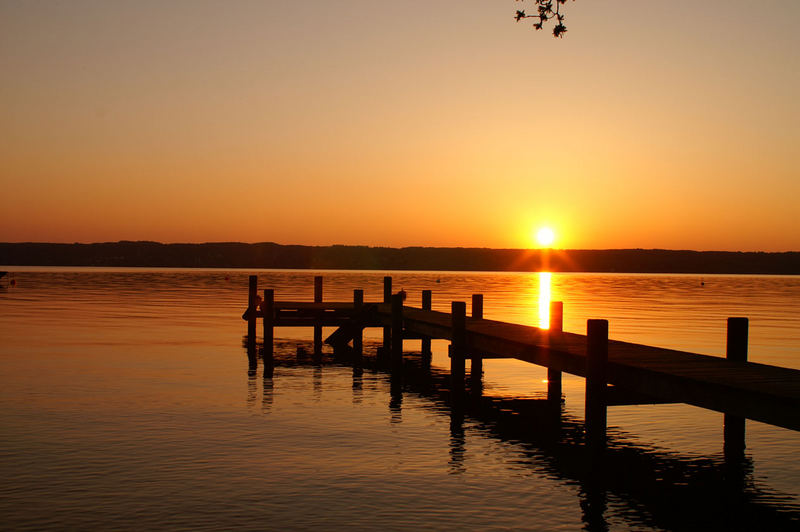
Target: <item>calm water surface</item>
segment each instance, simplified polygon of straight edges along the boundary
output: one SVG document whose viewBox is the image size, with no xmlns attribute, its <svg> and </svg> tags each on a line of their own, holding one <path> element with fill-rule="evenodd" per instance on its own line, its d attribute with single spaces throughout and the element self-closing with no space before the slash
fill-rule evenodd
<svg viewBox="0 0 800 532">
<path fill-rule="evenodd" d="M 277 329 L 277 364 L 272 377 L 265 377 L 260 361 L 253 372 L 243 346 L 248 271 L 123 269 L 14 269 L 15 287 L 4 278 L 0 293 L 0 515 L 3 529 L 224 530 L 374 529 L 407 530 L 447 528 L 553 530 L 797 529 L 800 524 L 800 437 L 794 432 L 748 421 L 746 460 L 726 465 L 722 453 L 722 415 L 683 405 L 646 405 L 609 408 L 609 446 L 602 474 L 592 471 L 582 444 L 583 380 L 565 375 L 562 421 L 557 427 L 538 401 L 546 395 L 545 370 L 514 361 L 486 360 L 484 400 L 465 409 L 451 408 L 446 394 L 447 343 L 435 342 L 432 369 L 427 374 L 410 353 L 402 383 L 369 364 L 362 374 L 326 355 L 321 363 L 296 354 L 298 345 L 310 350 L 308 329 Z M 565 331 L 584 332 L 587 318 L 608 318 L 612 338 L 723 356 L 727 316 L 750 317 L 750 360 L 800 369 L 800 278 L 791 277 L 392 272 L 395 288 L 408 291 L 407 305 L 420 305 L 420 290 L 433 289 L 435 309 L 448 310 L 451 302 L 484 293 L 485 317 L 538 325 L 548 299 L 565 301 Z M 354 287 L 364 289 L 367 301 L 381 299 L 383 272 L 261 271 L 260 288 L 275 287 L 277 299 L 312 299 L 314 274 L 325 275 L 325 299 L 351 300 Z M 367 350 L 375 350 L 380 332 L 367 332 Z M 420 345 L 409 340 L 405 347 L 412 354 Z"/>
</svg>

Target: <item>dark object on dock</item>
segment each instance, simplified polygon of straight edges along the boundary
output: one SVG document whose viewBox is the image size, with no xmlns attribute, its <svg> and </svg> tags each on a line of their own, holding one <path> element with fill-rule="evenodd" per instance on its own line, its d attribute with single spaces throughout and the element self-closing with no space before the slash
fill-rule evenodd
<svg viewBox="0 0 800 532">
<path fill-rule="evenodd" d="M 6 271 L 0 271 L 0 278 L 2 278 L 8 274 L 8 272 Z"/>
</svg>

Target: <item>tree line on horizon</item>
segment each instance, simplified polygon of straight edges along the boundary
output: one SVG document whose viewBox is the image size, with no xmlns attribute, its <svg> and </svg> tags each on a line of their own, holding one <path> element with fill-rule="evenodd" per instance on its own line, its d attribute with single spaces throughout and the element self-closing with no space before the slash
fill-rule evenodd
<svg viewBox="0 0 800 532">
<path fill-rule="evenodd" d="M 338 245 L 328 246 L 283 245 L 274 243 L 236 243 L 168 244 L 144 241 L 122 241 L 102 243 L 0 243 L 0 264 L 7 266 L 65 266 L 231 268 L 407 270 L 504 271 L 526 272 L 543 270 L 562 272 L 674 273 L 689 273 L 800 274 L 800 252 L 736 252 L 640 249 L 595 250 L 553 250 L 417 247 L 400 248 Z"/>
</svg>

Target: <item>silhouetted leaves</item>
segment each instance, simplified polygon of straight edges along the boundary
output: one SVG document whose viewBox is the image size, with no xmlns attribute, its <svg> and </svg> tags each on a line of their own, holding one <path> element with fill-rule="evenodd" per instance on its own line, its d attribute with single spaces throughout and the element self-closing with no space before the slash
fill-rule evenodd
<svg viewBox="0 0 800 532">
<path fill-rule="evenodd" d="M 539 19 L 533 23 L 533 27 L 537 30 L 541 30 L 548 21 L 554 19 L 558 22 L 553 28 L 553 37 L 562 38 L 567 29 L 563 23 L 565 18 L 561 11 L 561 5 L 566 3 L 566 0 L 528 0 L 535 4 L 536 8 L 536 14 L 532 15 L 528 15 L 524 10 L 516 10 L 515 19 L 518 23 L 521 19 L 530 18 Z M 516 0 L 520 2 L 526 0 Z"/>
</svg>

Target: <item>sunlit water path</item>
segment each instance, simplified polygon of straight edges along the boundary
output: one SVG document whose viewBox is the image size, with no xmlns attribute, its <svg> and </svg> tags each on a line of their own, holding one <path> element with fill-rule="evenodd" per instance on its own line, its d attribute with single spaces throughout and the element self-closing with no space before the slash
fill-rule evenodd
<svg viewBox="0 0 800 532">
<path fill-rule="evenodd" d="M 581 472 L 578 440 L 583 412 L 583 379 L 565 376 L 564 425 L 556 436 L 537 418 L 498 413 L 455 413 L 436 390 L 437 369 L 447 367 L 446 343 L 434 342 L 433 381 L 408 381 L 398 396 L 385 373 L 369 369 L 361 375 L 328 360 L 320 366 L 294 356 L 298 342 L 308 345 L 310 330 L 277 329 L 279 363 L 272 379 L 250 374 L 242 342 L 247 271 L 41 269 L 14 272 L 15 287 L 5 280 L 0 291 L 0 512 L 6 529 L 363 529 L 439 529 L 455 526 L 472 529 L 666 529 L 745 526 L 764 519 L 774 527 L 796 527 L 800 513 L 800 466 L 795 462 L 800 440 L 796 433 L 753 422 L 747 424 L 747 462 L 743 479 L 733 489 L 722 464 L 722 415 L 683 405 L 646 405 L 609 408 L 611 459 L 621 470 L 598 491 Z M 800 369 L 800 279 L 794 277 L 392 272 L 395 288 L 408 291 L 407 305 L 419 305 L 421 289 L 433 289 L 435 309 L 448 310 L 450 302 L 483 293 L 487 318 L 537 325 L 546 317 L 547 299 L 564 301 L 564 330 L 584 333 L 586 318 L 608 318 L 612 338 L 723 356 L 727 316 L 750 317 L 750 360 Z M 275 287 L 277 299 L 312 299 L 314 274 L 325 276 L 325 299 L 350 300 L 354 288 L 364 289 L 367 301 L 381 299 L 383 272 L 258 271 L 262 287 Z M 485 395 L 501 399 L 544 397 L 544 370 L 516 361 L 487 360 Z M 670 507 L 670 497 L 684 507 L 707 498 L 708 516 Z M 625 479 L 635 467 L 645 470 L 639 479 Z M 379 340 L 378 330 L 367 333 L 367 340 Z"/>
</svg>

